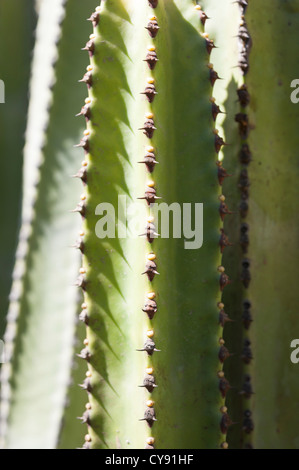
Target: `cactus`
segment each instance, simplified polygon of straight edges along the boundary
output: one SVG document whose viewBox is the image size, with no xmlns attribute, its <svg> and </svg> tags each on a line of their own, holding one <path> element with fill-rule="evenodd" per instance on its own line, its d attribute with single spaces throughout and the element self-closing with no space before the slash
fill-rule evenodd
<svg viewBox="0 0 299 470">
<path fill-rule="evenodd" d="M 90 10 L 76 2 L 68 3 L 64 22 L 64 0 L 49 0 L 42 3 L 37 31 L 31 83 L 31 100 L 26 134 L 27 140 L 24 153 L 24 183 L 22 224 L 9 311 L 7 319 L 8 323 L 5 336 L 6 355 L 9 362 L 2 367 L 1 433 L 7 447 L 32 448 L 54 448 L 58 443 L 67 398 L 75 345 L 75 324 L 77 313 L 77 293 L 73 286 L 79 261 L 70 247 L 79 228 L 69 210 L 74 203 L 79 185 L 69 177 L 75 172 L 77 154 L 72 144 L 83 129 L 75 117 L 76 106 L 72 98 L 75 93 L 83 99 L 84 93 L 74 79 L 74 72 L 79 75 L 86 62 L 83 57 L 72 66 L 82 39 L 87 34 L 88 23 L 79 35 L 75 24 Z M 79 445 L 84 432 L 76 416 L 72 425 L 73 433 L 73 446 Z M 81 391 L 74 386 L 78 391 L 76 400 L 82 407 L 85 401 Z M 40 432 L 40 422 L 45 424 L 44 432 Z M 70 180 L 66 187 L 65 178 Z"/>
<path fill-rule="evenodd" d="M 6 337 L 11 344 L 12 360 L 2 371 L 2 424 L 7 446 L 76 447 L 80 439 L 84 449 L 298 448 L 295 401 L 298 382 L 296 367 L 289 359 L 290 343 L 295 334 L 295 276 L 298 224 L 295 214 L 297 194 L 295 157 L 298 145 L 295 129 L 299 112 L 290 99 L 290 85 L 298 69 L 291 53 L 298 26 L 299 3 L 280 0 L 249 1 L 211 0 L 109 0 L 78 7 L 75 0 L 67 0 L 55 71 L 56 79 L 48 122 L 46 147 L 35 149 L 42 161 L 23 278 L 21 296 L 12 296 Z M 77 255 L 62 248 L 61 241 L 74 237 L 74 221 L 55 239 L 53 233 L 67 206 L 79 193 L 77 183 L 64 185 L 62 175 L 80 159 L 80 149 L 69 151 L 69 162 L 61 155 L 61 127 L 67 143 L 80 131 L 79 144 L 85 156 L 76 175 L 82 182 L 82 194 L 74 208 L 83 221 L 75 245 L 82 254 L 80 268 Z M 55 399 L 55 423 L 44 410 L 40 415 L 48 429 L 38 437 L 34 436 L 41 423 L 31 424 L 26 398 L 45 380 L 43 375 L 32 381 L 32 373 L 39 371 L 40 361 L 33 361 L 33 370 L 26 370 L 25 360 L 41 349 L 46 335 L 53 344 L 47 350 L 53 353 L 45 371 L 51 371 L 49 389 L 37 404 L 42 407 Z M 75 51 L 74 37 L 78 30 L 84 39 L 80 18 L 90 7 L 92 30 L 84 48 L 91 62 L 84 71 Z M 78 297 L 74 288 L 67 291 L 68 280 L 77 270 L 76 286 L 81 289 L 79 318 L 86 326 L 86 335 L 74 322 Z M 81 69 L 88 93 L 83 101 L 84 87 L 71 92 L 69 78 L 75 67 Z M 32 206 L 29 164 L 25 173 L 23 217 Z M 71 371 L 74 335 L 83 342 L 79 356 L 86 361 Z M 65 121 L 74 103 L 81 107 L 77 123 Z M 49 266 L 44 285 L 34 283 L 44 262 Z M 66 383 L 80 376 L 87 395 Z M 54 254 L 68 258 L 58 277 Z M 80 430 L 73 424 L 80 408 L 84 425 Z M 55 329 L 63 317 L 65 336 L 62 340 Z M 57 200 L 47 197 L 48 187 L 60 191 Z M 46 243 L 53 247 L 50 259 L 42 248 Z M 173 211 L 168 234 L 166 221 L 167 210 Z M 43 215 L 46 202 L 54 201 L 49 214 Z M 40 25 L 42 21 L 45 2 L 40 2 Z M 266 44 L 269 53 L 265 58 L 262 51 Z M 132 218 L 125 219 L 125 206 Z M 42 322 L 54 332 L 45 331 Z M 63 408 L 68 395 L 69 407 Z M 47 292 L 41 303 L 36 302 Z"/>
<path fill-rule="evenodd" d="M 292 45 L 298 26 L 298 2 L 259 2 L 251 0 L 245 12 L 245 21 L 241 21 L 239 37 L 241 48 L 240 63 L 243 67 L 244 83 L 238 88 L 239 104 L 235 117 L 239 134 L 239 149 L 233 162 L 228 165 L 228 171 L 235 171 L 234 181 L 225 182 L 224 191 L 229 191 L 229 203 L 240 207 L 239 215 L 233 227 L 229 220 L 226 228 L 237 246 L 234 253 L 224 257 L 224 263 L 234 268 L 235 285 L 228 287 L 223 300 L 233 319 L 239 319 L 236 332 L 228 330 L 225 339 L 233 346 L 237 356 L 231 364 L 227 364 L 227 376 L 234 381 L 239 393 L 232 393 L 228 400 L 228 406 L 235 406 L 234 419 L 240 424 L 228 434 L 228 440 L 234 447 L 257 448 L 296 448 L 298 438 L 295 395 L 299 385 L 295 365 L 290 362 L 290 343 L 296 332 L 296 301 L 292 291 L 293 273 L 296 268 L 296 234 L 298 230 L 298 220 L 295 215 L 295 201 L 298 196 L 296 180 L 298 176 L 295 159 L 298 143 L 295 127 L 298 120 L 298 109 L 290 100 L 290 84 L 298 72 L 298 65 L 292 58 Z M 261 58 L 262 51 L 270 48 L 274 52 Z"/>
<path fill-rule="evenodd" d="M 248 176 L 250 184 L 249 207 L 246 223 L 249 227 L 249 241 L 248 252 L 245 256 L 249 258 L 251 279 L 249 284 L 245 282 L 245 298 L 249 298 L 254 322 L 248 331 L 248 338 L 251 343 L 254 360 L 247 366 L 254 385 L 254 393 L 251 407 L 255 428 L 251 444 L 257 448 L 293 448 L 298 445 L 297 406 L 295 398 L 299 385 L 299 380 L 296 366 L 290 362 L 290 343 L 296 333 L 297 320 L 296 281 L 298 234 L 298 219 L 296 211 L 298 196 L 298 164 L 296 157 L 299 141 L 296 129 L 299 116 L 299 109 L 290 99 L 290 84 L 298 74 L 298 65 L 292 53 L 292 43 L 297 34 L 299 22 L 299 2 L 265 1 L 263 7 L 255 0 L 251 0 L 246 17 L 249 32 L 253 39 L 253 45 L 249 61 L 250 67 L 246 80 L 251 99 L 248 115 L 251 129 L 247 140 L 253 158 L 248 167 Z M 272 46 L 274 56 L 260 60 L 261 42 L 266 48 Z M 263 84 L 258 79 L 261 66 L 263 69 Z M 243 278 L 249 279 L 245 272 L 243 263 Z"/>
<path fill-rule="evenodd" d="M 80 174 L 84 175 L 85 188 L 79 207 L 84 220 L 82 239 L 83 263 L 78 283 L 83 289 L 87 336 L 82 355 L 88 362 L 90 393 L 89 430 L 86 445 L 91 448 L 120 446 L 126 448 L 145 445 L 151 446 L 154 438 L 160 447 L 218 447 L 226 430 L 220 409 L 224 403 L 219 388 L 219 374 L 226 350 L 221 343 L 222 332 L 217 305 L 221 299 L 221 291 L 228 281 L 221 264 L 219 237 L 226 206 L 222 198 L 217 175 L 217 154 L 223 144 L 220 134 L 213 133 L 215 120 L 219 111 L 216 104 L 211 100 L 213 85 L 217 74 L 209 65 L 213 42 L 202 34 L 204 29 L 200 19 L 202 11 L 195 8 L 193 3 L 178 0 L 174 2 L 160 1 L 154 10 L 145 2 L 106 2 L 94 18 L 94 32 L 86 46 L 91 57 L 89 97 L 84 108 L 87 129 L 81 142 L 86 156 Z M 192 242 L 179 238 L 164 238 L 165 227 L 161 224 L 161 237 L 157 236 L 153 217 L 158 197 L 162 199 L 158 207 L 174 204 L 192 203 L 192 224 L 200 222 L 198 207 L 194 218 L 195 203 L 201 201 L 205 207 L 205 244 L 199 249 L 184 249 Z M 132 202 L 142 197 L 149 206 L 148 216 L 140 215 L 142 237 L 99 239 L 97 233 L 99 202 L 104 201 L 117 208 L 118 195 L 126 195 Z M 161 352 L 136 354 L 154 328 L 154 341 Z M 148 164 L 153 158 L 160 164 Z M 197 238 L 193 245 L 202 246 Z M 138 423 L 144 417 L 147 424 Z M 118 272 L 123 274 L 116 280 Z"/>
</svg>

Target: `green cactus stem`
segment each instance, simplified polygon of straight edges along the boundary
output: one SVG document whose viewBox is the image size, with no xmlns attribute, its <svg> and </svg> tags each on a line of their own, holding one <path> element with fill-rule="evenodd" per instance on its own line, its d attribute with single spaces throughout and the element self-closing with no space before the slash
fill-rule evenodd
<svg viewBox="0 0 299 470">
<path fill-rule="evenodd" d="M 248 6 L 241 4 L 241 15 L 246 14 L 241 22 L 238 36 L 242 46 L 239 65 L 244 75 L 243 85 L 238 82 L 239 109 L 237 113 L 239 147 L 227 168 L 229 172 L 234 168 L 235 176 L 224 183 L 224 191 L 231 205 L 239 206 L 239 214 L 227 221 L 226 228 L 235 244 L 234 254 L 224 254 L 224 264 L 230 267 L 234 265 L 234 286 L 229 286 L 222 299 L 229 309 L 234 320 L 234 329 L 224 336 L 229 341 L 233 338 L 235 356 L 225 369 L 230 380 L 235 382 L 236 391 L 229 396 L 227 403 L 239 424 L 227 436 L 230 446 L 246 448 L 298 448 L 298 430 L 296 421 L 298 378 L 296 367 L 290 360 L 290 344 L 296 333 L 296 302 L 294 293 L 296 265 L 298 222 L 295 212 L 298 171 L 295 157 L 298 145 L 296 126 L 298 111 L 290 98 L 291 90 L 290 85 L 294 77 L 298 75 L 298 64 L 290 53 L 298 25 L 298 2 L 259 2 L 251 0 Z M 271 55 L 264 54 L 271 46 Z M 234 149 L 237 141 L 233 137 Z"/>
<path fill-rule="evenodd" d="M 73 285 L 75 281 L 74 274 L 79 265 L 79 256 L 75 256 L 71 246 L 76 233 L 81 228 L 69 211 L 74 204 L 79 182 L 70 177 L 76 170 L 77 150 L 72 147 L 72 143 L 83 131 L 84 125 L 75 118 L 76 106 L 72 96 L 76 94 L 83 99 L 84 92 L 76 81 L 87 62 L 86 57 L 76 58 L 80 43 L 87 33 L 89 23 L 81 24 L 90 7 L 77 0 L 72 0 L 66 3 L 61 0 L 46 0 L 41 5 L 31 83 L 31 101 L 28 120 L 24 170 L 24 197 L 21 230 L 5 339 L 8 364 L 2 366 L 1 415 L 1 433 L 5 448 L 55 448 L 60 436 L 65 406 L 68 396 L 74 354 L 78 293 Z M 79 445 L 85 430 L 73 415 L 73 445 Z M 84 406 L 84 396 L 75 383 L 76 397 Z"/>
<path fill-rule="evenodd" d="M 0 125 L 1 129 L 0 144 L 2 151 L 2 169 L 0 175 L 0 181 L 1 201 L 10 201 L 2 206 L 2 219 L 6 222 L 2 224 L 0 236 L 0 264 L 1 268 L 0 279 L 0 336 L 2 340 L 5 326 L 9 292 L 11 287 L 11 276 L 13 268 L 18 228 L 21 197 L 22 161 L 22 152 L 24 144 L 24 134 L 26 123 L 26 115 L 28 96 L 28 85 L 30 70 L 30 54 L 33 44 L 33 33 L 35 26 L 35 19 L 33 1 L 21 2 L 17 0 L 1 2 L 0 29 L 0 67 L 1 73 L 0 78 L 4 83 L 4 95 L 5 103 L 0 103 Z M 18 34 L 11 34 L 12 23 Z M 18 68 L 18 73 L 16 74 L 16 63 Z"/>
<path fill-rule="evenodd" d="M 212 97 L 213 86 L 218 76 L 209 61 L 214 44 L 204 33 L 203 11 L 191 1 L 182 0 L 151 2 L 145 0 L 107 1 L 90 16 L 95 29 L 85 47 L 91 57 L 91 65 L 84 76 L 90 94 L 81 111 L 87 122 L 87 129 L 80 143 L 84 150 L 85 159 L 79 173 L 84 183 L 84 190 L 77 208 L 83 218 L 83 230 L 77 243 L 84 255 L 77 283 L 85 293 L 80 317 L 88 326 L 81 357 L 88 361 L 88 372 L 83 385 L 89 393 L 88 428 L 84 448 L 215 448 L 226 447 L 225 436 L 231 421 L 224 405 L 224 399 L 229 387 L 222 370 L 222 363 L 230 355 L 222 339 L 222 326 L 219 322 L 219 305 L 223 288 L 230 282 L 221 264 L 221 253 L 228 242 L 220 231 L 224 217 L 230 212 L 221 193 L 217 154 L 224 144 L 221 134 L 213 133 L 216 118 L 219 111 Z M 179 239 L 171 232 L 167 239 L 156 207 L 164 204 L 192 204 L 191 227 L 201 219 L 195 216 L 195 203 L 203 203 L 204 240 L 190 240 L 193 235 L 186 233 Z M 136 218 L 142 238 L 134 235 L 131 223 L 128 238 L 116 231 L 115 238 L 100 238 L 99 233 L 101 226 L 114 235 L 114 226 L 101 203 L 110 204 L 116 211 L 120 194 L 129 204 L 142 198 L 146 210 Z M 152 354 L 139 350 L 148 348 L 160 349 Z M 123 231 L 124 226 L 120 223 L 117 228 Z"/>
<path fill-rule="evenodd" d="M 297 263 L 299 223 L 297 213 L 299 192 L 298 187 L 299 170 L 297 157 L 299 142 L 298 129 L 299 107 L 290 100 L 291 91 L 290 84 L 299 74 L 298 60 L 293 53 L 293 46 L 297 38 L 299 23 L 299 1 L 264 1 L 262 5 L 256 0 L 250 0 L 246 15 L 247 25 L 254 42 L 250 56 L 250 68 L 246 77 L 246 82 L 251 98 L 249 109 L 249 121 L 252 129 L 247 139 L 253 156 L 248 170 L 250 185 L 249 209 L 246 221 L 249 227 L 249 238 L 248 257 L 250 261 L 251 282 L 248 288 L 248 297 L 252 306 L 253 323 L 249 331 L 249 338 L 252 344 L 253 358 L 249 366 L 255 394 L 251 397 L 254 427 L 252 443 L 255 448 L 299 448 L 299 432 L 297 423 L 299 378 L 296 366 L 290 359 L 290 342 L 297 336 Z M 264 54 L 270 47 L 274 55 Z"/>
<path fill-rule="evenodd" d="M 24 161 L 22 219 L 5 336 L 7 362 L 1 369 L 1 447 L 8 448 L 160 449 L 299 448 L 299 433 L 297 424 L 299 379 L 292 349 L 297 333 L 298 185 L 298 105 L 294 100 L 299 94 L 293 87 L 299 74 L 298 59 L 294 53 L 299 23 L 299 0 L 201 0 L 101 0 L 42 0 L 35 1 L 39 17 L 34 55 Z M 11 194 L 16 168 L 7 156 L 3 165 L 2 201 Z M 1 261 L 15 243 L 6 226 L 1 235 Z M 22 7 L 16 12 L 16 24 L 22 23 Z M 17 189 L 10 204 L 16 214 Z M 9 150 L 17 156 L 18 139 Z M 9 2 L 5 2 L 5 14 L 11 13 Z M 9 134 L 8 116 L 4 135 Z M 8 289 L 7 281 L 0 295 Z"/>
</svg>

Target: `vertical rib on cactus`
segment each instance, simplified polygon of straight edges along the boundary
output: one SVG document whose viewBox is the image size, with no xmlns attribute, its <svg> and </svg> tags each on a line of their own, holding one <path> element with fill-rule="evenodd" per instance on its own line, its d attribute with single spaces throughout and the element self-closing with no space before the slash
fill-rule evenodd
<svg viewBox="0 0 299 470">
<path fill-rule="evenodd" d="M 222 188 L 228 206 L 234 213 L 224 219 L 224 231 L 228 236 L 231 245 L 223 250 L 223 263 L 233 282 L 226 287 L 222 296 L 223 309 L 220 313 L 224 312 L 227 316 L 224 331 L 225 346 L 234 354 L 224 364 L 225 379 L 231 384 L 231 388 L 227 394 L 225 403 L 235 424 L 228 429 L 227 442 L 230 448 L 240 448 L 240 441 L 242 422 L 242 397 L 240 393 L 242 386 L 243 367 L 240 359 L 242 340 L 242 331 L 243 327 L 240 318 L 242 289 L 240 289 L 239 270 L 240 249 L 239 244 L 239 213 L 237 209 L 239 204 L 239 191 L 236 190 L 238 182 L 237 161 L 236 156 L 239 150 L 240 144 L 237 128 L 232 124 L 235 116 L 239 110 L 236 95 L 237 84 L 242 84 L 242 78 L 238 65 L 238 50 L 236 38 L 240 19 L 240 14 L 238 5 L 230 0 L 202 0 L 200 3 L 207 12 L 209 18 L 206 22 L 206 29 L 215 40 L 217 47 L 213 52 L 212 61 L 222 80 L 216 82 L 213 92 L 217 102 L 225 113 L 218 116 L 217 121 L 217 126 L 229 145 L 223 147 L 219 155 L 222 166 L 230 176 L 223 179 Z"/>
<path fill-rule="evenodd" d="M 225 339 L 233 344 L 234 357 L 225 366 L 226 373 L 235 388 L 229 395 L 227 402 L 238 425 L 231 428 L 228 437 L 229 447 L 240 447 L 243 439 L 240 432 L 241 427 L 245 436 L 254 420 L 253 446 L 269 448 L 296 447 L 296 426 L 291 417 L 296 415 L 295 407 L 297 383 L 295 367 L 289 360 L 289 345 L 295 325 L 294 314 L 296 306 L 292 286 L 287 287 L 287 280 L 276 273 L 286 273 L 283 261 L 286 251 L 278 250 L 286 236 L 286 231 L 281 231 L 282 218 L 289 219 L 289 236 L 297 234 L 296 215 L 291 215 L 296 197 L 296 173 L 291 153 L 295 155 L 297 146 L 295 125 L 297 117 L 296 107 L 289 101 L 291 78 L 297 76 L 295 63 L 290 56 L 286 61 L 283 54 L 291 50 L 297 25 L 298 2 L 250 2 L 246 10 L 246 21 L 253 40 L 253 47 L 250 57 L 250 68 L 245 79 L 251 96 L 249 123 L 253 127 L 248 140 L 252 153 L 252 160 L 248 169 L 251 186 L 249 210 L 246 220 L 241 220 L 237 213 L 225 221 L 225 226 L 234 244 L 233 250 L 224 252 L 224 265 L 230 267 L 234 282 L 224 293 L 223 300 L 234 322 L 225 332 Z M 224 126 L 230 147 L 224 149 L 226 169 L 234 176 L 224 181 L 224 193 L 233 209 L 237 208 L 240 199 L 239 182 L 240 166 L 248 164 L 245 155 L 239 160 L 240 149 L 236 149 L 236 136 L 228 119 L 241 111 L 236 111 L 231 98 L 236 99 L 234 82 L 228 88 L 228 96 L 225 109 L 228 113 Z M 240 230 L 244 222 L 248 223 L 250 240 L 249 251 L 246 255 L 250 259 L 252 279 L 245 298 L 241 278 L 241 262 L 244 257 L 243 248 L 240 243 Z M 249 338 L 252 342 L 253 356 L 249 377 L 241 360 L 245 321 L 250 323 Z M 296 250 L 294 239 L 288 249 L 291 254 L 285 266 L 295 273 Z M 292 176 L 288 185 L 282 176 L 286 171 L 286 165 L 290 165 Z M 271 50 L 271 55 L 264 62 L 263 50 Z M 244 414 L 252 405 L 246 406 L 253 402 L 253 415 Z M 248 297 L 252 303 L 251 310 L 243 301 Z M 281 159 L 287 148 L 290 157 Z M 288 195 L 282 192 L 285 187 L 291 187 Z M 277 285 L 271 289 L 271 285 L 277 279 Z M 287 123 L 284 129 L 282 115 Z M 282 377 L 286 377 L 281 390 Z M 279 400 L 284 396 L 283 407 Z M 212 59 L 218 69 L 217 59 Z M 246 248 L 246 236 L 242 242 Z M 252 396 L 249 402 L 245 396 Z M 275 241 L 275 248 L 270 240 Z M 267 259 L 267 264 L 261 261 Z M 287 304 L 289 309 L 283 309 Z M 214 17 L 213 12 L 208 15 Z"/>
<path fill-rule="evenodd" d="M 90 107 L 86 132 L 80 144 L 85 149 L 85 160 L 81 170 L 86 184 L 81 202 L 84 206 L 84 221 L 80 244 L 84 254 L 78 284 L 83 288 L 85 300 L 81 317 L 87 324 L 87 339 L 81 354 L 88 362 L 88 374 L 85 383 L 90 399 L 89 429 L 84 448 L 132 448 L 156 446 L 160 448 L 219 448 L 227 431 L 228 418 L 219 387 L 222 375 L 218 354 L 221 346 L 222 329 L 218 324 L 221 289 L 228 281 L 220 267 L 219 230 L 221 226 L 215 147 L 218 152 L 223 142 L 220 136 L 213 134 L 212 105 L 210 99 L 216 74 L 209 65 L 208 40 L 200 35 L 201 13 L 192 2 L 160 0 L 153 10 L 146 0 L 120 1 L 107 1 L 93 17 L 94 32 L 86 46 L 91 57 L 91 66 L 85 79 L 89 86 Z M 184 249 L 184 239 L 156 237 L 148 232 L 148 237 L 108 238 L 100 240 L 95 233 L 100 214 L 99 203 L 109 203 L 117 209 L 118 195 L 127 196 L 128 201 L 135 201 L 143 195 L 146 187 L 149 195 L 154 187 L 165 203 L 192 203 L 192 228 L 194 228 L 194 203 L 204 203 L 204 245 L 195 249 Z M 137 217 L 141 233 L 159 223 L 153 207 L 147 221 L 146 212 Z M 150 355 L 137 351 L 153 332 L 158 351 Z M 147 260 L 157 262 L 159 274 L 152 279 L 142 275 Z M 150 394 L 146 388 L 139 388 L 146 374 L 154 377 L 158 386 Z M 145 410 L 158 418 L 151 429 L 141 422 Z M 140 93 L 153 83 L 157 94 L 152 101 Z M 155 304 L 147 317 L 141 310 L 148 301 L 157 302 L 158 310 L 154 316 Z M 155 38 L 146 31 L 149 21 L 157 21 L 159 29 Z M 137 164 L 148 151 L 146 165 Z M 146 184 L 148 167 L 153 183 Z"/>
<path fill-rule="evenodd" d="M 250 69 L 246 78 L 251 97 L 249 108 L 249 120 L 253 128 L 248 139 L 252 154 L 252 161 L 249 166 L 250 190 L 250 205 L 247 220 L 250 230 L 250 242 L 248 254 L 251 264 L 252 279 L 248 290 L 254 316 L 254 321 L 249 331 L 254 357 L 250 368 L 255 389 L 252 399 L 254 425 L 253 442 L 254 448 L 298 448 L 299 433 L 297 420 L 299 379 L 297 367 L 290 360 L 290 342 L 296 336 L 298 321 L 297 279 L 298 255 L 298 176 L 298 150 L 299 142 L 298 131 L 299 107 L 290 101 L 290 82 L 299 75 L 298 63 L 292 52 L 297 39 L 299 24 L 299 1 L 287 2 L 265 0 L 262 4 L 257 0 L 250 0 L 246 15 L 247 24 L 253 40 L 253 46 L 250 57 Z M 273 56 L 262 52 L 271 49 Z"/>
<path fill-rule="evenodd" d="M 8 448 L 55 448 L 58 439 L 67 395 L 74 349 L 75 322 L 77 307 L 77 293 L 73 286 L 74 272 L 78 268 L 79 260 L 69 247 L 76 232 L 73 215 L 67 212 L 75 201 L 75 196 L 79 183 L 69 178 L 76 168 L 77 150 L 71 148 L 72 143 L 83 130 L 84 125 L 76 120 L 73 93 L 80 93 L 80 86 L 74 80 L 74 75 L 79 74 L 86 61 L 84 57 L 74 60 L 81 40 L 85 36 L 88 25 L 82 25 L 82 19 L 87 13 L 87 7 L 77 0 L 67 2 L 65 19 L 61 25 L 64 14 L 64 0 L 49 0 L 42 3 L 39 22 L 31 88 L 32 101 L 30 106 L 27 131 L 28 142 L 25 151 L 23 224 L 20 236 L 19 248 L 5 340 L 10 362 L 2 367 L 2 385 L 1 429 Z M 74 415 L 73 428 L 78 427 L 81 433 L 80 424 Z M 53 87 L 53 93 L 49 93 L 49 88 Z"/>
</svg>

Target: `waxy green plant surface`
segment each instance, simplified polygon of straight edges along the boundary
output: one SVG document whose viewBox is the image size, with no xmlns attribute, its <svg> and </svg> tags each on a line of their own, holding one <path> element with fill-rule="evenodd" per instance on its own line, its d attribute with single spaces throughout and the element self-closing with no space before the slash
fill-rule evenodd
<svg viewBox="0 0 299 470">
<path fill-rule="evenodd" d="M 25 153 L 23 219 L 6 333 L 10 362 L 2 368 L 2 436 L 5 447 L 67 448 L 81 446 L 86 449 L 186 448 L 299 448 L 296 393 L 299 385 L 295 365 L 290 362 L 290 343 L 296 335 L 296 283 L 298 220 L 296 216 L 298 167 L 298 108 L 290 99 L 290 83 L 298 75 L 299 67 L 294 49 L 298 32 L 299 10 L 298 1 L 217 0 L 110 0 L 80 3 L 76 0 L 44 0 L 41 5 L 33 71 Z M 161 221 L 168 209 L 171 214 L 169 235 Z M 125 204 L 131 211 L 128 222 L 121 214 Z M 73 174 L 82 180 L 81 195 L 79 182 L 67 178 Z M 87 364 L 72 359 L 78 351 Z M 74 244 L 82 253 L 80 265 L 79 254 L 68 247 Z M 81 323 L 81 328 L 74 323 L 79 311 Z M 42 69 L 46 79 L 39 80 Z M 80 412 L 83 426 L 76 418 Z M 68 213 L 72 209 L 81 216 Z"/>
</svg>

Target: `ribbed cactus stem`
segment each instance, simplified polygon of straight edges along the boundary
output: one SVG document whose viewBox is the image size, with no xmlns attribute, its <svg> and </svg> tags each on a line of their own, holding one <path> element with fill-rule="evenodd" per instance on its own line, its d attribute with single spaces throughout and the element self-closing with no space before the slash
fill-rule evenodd
<svg viewBox="0 0 299 470">
<path fill-rule="evenodd" d="M 13 282 L 10 294 L 10 302 L 7 317 L 7 325 L 4 338 L 6 351 L 6 364 L 2 365 L 1 376 L 1 411 L 0 415 L 1 429 L 1 448 L 4 444 L 10 446 L 10 432 L 8 428 L 8 420 L 13 421 L 12 414 L 15 410 L 11 405 L 12 399 L 16 400 L 16 391 L 12 392 L 12 372 L 15 365 L 13 362 L 18 354 L 18 323 L 22 321 L 23 311 L 21 304 L 26 272 L 25 266 L 28 262 L 32 232 L 32 225 L 36 217 L 35 204 L 38 192 L 37 185 L 40 178 L 40 167 L 44 161 L 44 155 L 41 150 L 45 142 L 45 133 L 49 120 L 49 109 L 51 102 L 51 95 L 50 88 L 53 84 L 55 76 L 55 70 L 53 66 L 57 59 L 57 46 L 61 33 L 61 25 L 64 15 L 64 0 L 55 0 L 51 6 L 49 2 L 44 3 L 36 33 L 35 54 L 32 68 L 31 85 L 34 90 L 28 112 L 29 116 L 26 132 L 27 140 L 24 151 L 23 193 L 22 206 L 22 224 L 20 230 L 19 239 L 13 275 Z M 43 34 L 47 20 L 48 34 Z M 34 110 L 39 108 L 38 118 Z M 40 80 L 42 72 L 44 80 Z M 16 419 L 20 419 L 17 413 Z M 16 440 L 20 437 L 16 435 Z"/>
<path fill-rule="evenodd" d="M 254 448 L 298 448 L 298 431 L 296 405 L 299 383 L 298 369 L 290 360 L 290 345 L 293 338 L 297 337 L 297 288 L 298 218 L 297 213 L 299 192 L 298 187 L 298 148 L 299 144 L 298 129 L 299 107 L 290 100 L 292 80 L 299 75 L 298 61 L 294 59 L 293 46 L 297 39 L 299 23 L 299 2 L 269 1 L 250 0 L 246 13 L 246 20 L 253 42 L 246 82 L 250 93 L 249 122 L 252 129 L 248 138 L 252 159 L 248 168 L 250 187 L 249 209 L 246 221 L 249 227 L 248 257 L 250 261 L 251 280 L 248 291 L 253 321 L 249 333 L 254 360 L 249 365 L 255 393 L 251 397 L 254 426 L 252 441 Z M 272 55 L 262 54 L 271 47 Z"/>
<path fill-rule="evenodd" d="M 22 169 L 23 162 L 22 157 L 28 100 L 28 85 L 31 61 L 31 52 L 33 44 L 33 34 L 35 27 L 34 4 L 33 0 L 21 3 L 17 0 L 1 3 L 0 32 L 0 67 L 1 73 L 0 92 L 0 121 L 1 129 L 0 144 L 2 157 L 2 170 L 0 176 L 0 196 L 1 200 L 9 201 L 9 204 L 3 204 L 2 211 L 3 222 L 0 237 L 0 264 L 1 268 L 0 279 L 0 336 L 2 340 L 5 327 L 9 293 L 11 286 L 11 276 L 13 268 L 19 223 Z M 11 34 L 12 23 L 18 34 Z M 13 154 L 13 159 L 7 156 Z M 9 36 L 9 48 L 7 42 Z"/>
<path fill-rule="evenodd" d="M 91 15 L 94 30 L 85 47 L 90 57 L 90 64 L 83 78 L 88 87 L 89 95 L 81 111 L 87 122 L 87 128 L 80 143 L 85 155 L 79 174 L 85 185 L 78 209 L 83 218 L 83 228 L 77 242 L 84 256 L 77 283 L 85 293 L 80 318 L 87 324 L 87 336 L 80 356 L 88 361 L 88 372 L 83 384 L 89 395 L 88 428 L 84 448 L 226 448 L 225 436 L 231 421 L 224 405 L 225 395 L 230 387 L 222 372 L 222 364 L 229 354 L 221 337 L 226 318 L 221 302 L 221 292 L 230 281 L 221 262 L 221 254 L 229 241 L 222 229 L 223 220 L 230 212 L 219 187 L 226 175 L 216 156 L 225 143 L 213 124 L 220 110 L 212 97 L 213 86 L 218 76 L 209 60 L 214 44 L 204 32 L 205 14 L 199 6 L 181 0 L 152 2 L 136 0 L 111 2 L 107 0 Z M 143 199 L 143 210 L 138 216 L 139 236 L 134 236 L 132 223 L 127 238 L 123 234 L 124 227 L 120 221 L 115 230 L 112 211 L 120 211 L 119 196 L 124 196 L 122 204 Z M 162 212 L 177 207 L 182 218 L 168 236 L 162 223 Z M 202 207 L 199 203 L 203 204 L 204 239 L 200 236 Z M 102 239 L 99 232 L 104 227 L 111 235 Z"/>
</svg>

